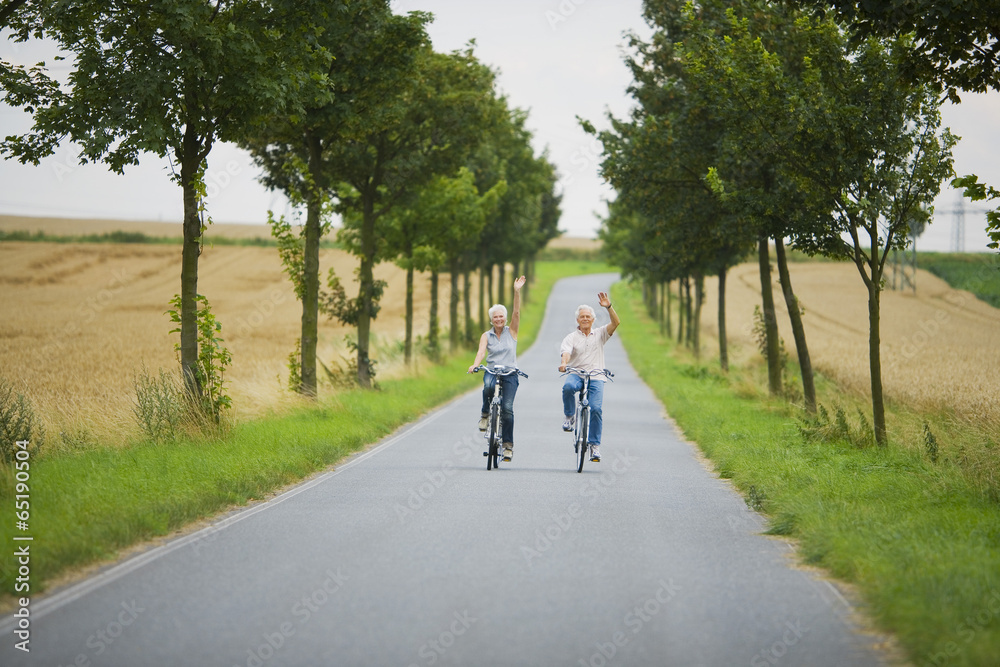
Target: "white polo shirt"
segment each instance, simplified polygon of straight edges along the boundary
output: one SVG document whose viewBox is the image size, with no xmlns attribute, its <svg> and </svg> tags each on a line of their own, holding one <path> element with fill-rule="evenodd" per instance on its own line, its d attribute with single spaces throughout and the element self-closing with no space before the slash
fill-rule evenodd
<svg viewBox="0 0 1000 667">
<path fill-rule="evenodd" d="M 592 328 L 590 334 L 584 335 L 579 328 L 569 334 L 563 339 L 560 349 L 560 355 L 569 353 L 570 355 L 567 365 L 590 371 L 595 370 L 603 370 L 605 366 L 604 345 L 611 336 L 608 332 L 608 325 L 604 325 L 596 329 Z M 593 376 L 590 381 L 605 381 L 604 376 Z"/>
</svg>

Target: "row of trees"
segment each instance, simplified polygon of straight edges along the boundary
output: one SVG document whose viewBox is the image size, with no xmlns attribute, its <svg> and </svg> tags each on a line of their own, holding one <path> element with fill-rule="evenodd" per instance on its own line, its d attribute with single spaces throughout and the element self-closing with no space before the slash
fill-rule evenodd
<svg viewBox="0 0 1000 667">
<path fill-rule="evenodd" d="M 467 323 L 469 272 L 490 275 L 497 264 L 526 262 L 557 233 L 559 210 L 555 171 L 546 156 L 534 156 L 522 111 L 510 108 L 495 86 L 496 73 L 477 60 L 471 49 L 445 54 L 434 52 L 425 29 L 432 16 L 421 11 L 395 16 L 385 0 L 320 1 L 308 0 L 81 0 L 74 3 L 10 0 L 0 6 L 0 27 L 17 40 L 48 38 L 73 60 L 68 81 L 54 80 L 43 63 L 30 68 L 0 61 L 0 81 L 5 103 L 25 109 L 35 118 L 31 131 L 0 143 L 4 156 L 36 164 L 67 139 L 79 145 L 81 162 L 102 161 L 118 174 L 148 153 L 172 159 L 184 201 L 183 256 L 178 316 L 182 373 L 192 395 L 204 392 L 199 353 L 198 261 L 207 225 L 204 176 L 208 155 L 217 141 L 235 142 L 248 150 L 262 170 L 265 185 L 282 191 L 306 212 L 300 236 L 283 220 L 273 221 L 283 260 L 302 304 L 300 391 L 315 396 L 317 327 L 321 309 L 356 327 L 357 380 L 363 386 L 371 386 L 370 332 L 383 286 L 373 276 L 375 265 L 397 259 L 408 271 L 407 358 L 412 346 L 412 271 L 450 272 L 456 300 L 456 276 L 465 275 Z M 319 244 L 335 213 L 344 221 L 337 237 L 359 260 L 357 296 L 348 297 L 337 276 L 330 275 L 325 295 L 319 273 Z M 459 335 L 452 312 L 452 337 Z"/>
<path fill-rule="evenodd" d="M 951 150 L 957 139 L 940 126 L 939 108 L 946 88 L 954 98 L 965 80 L 937 75 L 927 55 L 926 35 L 905 24 L 890 30 L 864 15 L 869 3 L 842 3 L 841 11 L 815 11 L 827 3 L 704 0 L 696 4 L 672 0 L 646 0 L 643 15 L 655 31 L 649 42 L 631 37 L 634 108 L 630 119 L 611 119 L 611 129 L 598 134 L 604 145 L 603 173 L 619 194 L 600 232 L 610 253 L 626 273 L 654 286 L 676 280 L 695 284 L 694 306 L 680 309 L 696 324 L 703 275 L 719 275 L 720 361 L 726 367 L 724 299 L 726 270 L 755 251 L 759 265 L 769 382 L 772 393 L 781 392 L 781 356 L 772 291 L 770 248 L 774 247 L 782 292 L 792 324 L 807 410 L 816 408 L 808 346 L 785 256 L 786 241 L 804 252 L 853 261 L 869 295 L 869 355 L 875 438 L 880 445 L 886 442 L 879 347 L 880 296 L 886 259 L 892 250 L 906 247 L 911 226 L 928 220 L 928 209 L 944 179 L 953 176 Z M 995 51 L 997 30 L 993 25 L 991 39 Z"/>
</svg>

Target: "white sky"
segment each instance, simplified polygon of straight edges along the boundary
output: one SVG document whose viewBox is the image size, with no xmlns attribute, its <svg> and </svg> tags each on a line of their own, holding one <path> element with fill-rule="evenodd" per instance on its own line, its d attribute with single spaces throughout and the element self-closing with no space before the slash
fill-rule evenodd
<svg viewBox="0 0 1000 667">
<path fill-rule="evenodd" d="M 474 38 L 479 59 L 500 71 L 499 85 L 513 106 L 529 110 L 528 126 L 534 134 L 536 153 L 546 149 L 559 172 L 563 193 L 561 229 L 571 236 L 594 237 L 612 191 L 599 176 L 600 144 L 580 129 L 575 117 L 581 116 L 604 128 L 608 109 L 617 117 L 625 116 L 632 103 L 625 93 L 631 77 L 622 60 L 623 33 L 631 29 L 646 37 L 650 31 L 641 18 L 641 0 L 507 0 L 501 4 L 465 0 L 393 0 L 396 13 L 418 10 L 434 12 L 435 21 L 427 28 L 438 52 L 462 48 Z M 65 145 L 38 167 L 21 165 L 15 161 L 0 161 L 0 214 L 166 221 L 180 221 L 182 212 L 180 189 L 168 180 L 168 164 L 151 156 L 119 177 L 100 165 L 79 165 L 72 145 Z M 265 223 L 269 208 L 277 214 L 289 212 L 284 198 L 261 187 L 256 180 L 258 172 L 241 150 L 219 143 L 208 159 L 209 212 L 216 223 Z M 1000 188 L 1000 92 L 982 96 L 965 95 L 961 105 L 944 109 L 945 125 L 964 138 L 955 150 L 955 169 L 959 174 L 972 173 Z M 954 215 L 941 213 L 917 243 L 920 250 L 949 250 L 953 248 Z M 985 215 L 971 210 L 982 205 L 965 203 L 965 250 L 986 251 Z M 43 46 L 15 44 L 0 40 L 0 57 L 27 65 L 51 57 Z M 7 136 L 30 128 L 28 115 L 0 105 L 0 134 Z M 936 205 L 940 212 L 955 210 L 959 195 L 946 186 Z"/>
</svg>

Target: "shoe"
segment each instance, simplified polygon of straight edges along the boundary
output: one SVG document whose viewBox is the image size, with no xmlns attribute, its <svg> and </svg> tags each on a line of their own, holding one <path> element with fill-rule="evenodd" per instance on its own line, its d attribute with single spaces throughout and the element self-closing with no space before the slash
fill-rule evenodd
<svg viewBox="0 0 1000 667">
<path fill-rule="evenodd" d="M 505 462 L 509 462 L 512 460 L 513 452 L 513 444 L 508 442 L 503 444 L 502 451 L 502 460 Z"/>
<path fill-rule="evenodd" d="M 478 426 L 479 431 L 486 431 L 488 423 L 488 413 L 483 413 L 479 421 Z"/>
<path fill-rule="evenodd" d="M 591 453 L 590 462 L 600 462 L 601 459 L 599 449 L 599 445 L 593 444 L 595 445 L 591 445 Z"/>
<path fill-rule="evenodd" d="M 574 429 L 575 421 L 575 415 L 567 417 L 563 423 L 562 428 L 564 431 L 569 432 Z"/>
</svg>

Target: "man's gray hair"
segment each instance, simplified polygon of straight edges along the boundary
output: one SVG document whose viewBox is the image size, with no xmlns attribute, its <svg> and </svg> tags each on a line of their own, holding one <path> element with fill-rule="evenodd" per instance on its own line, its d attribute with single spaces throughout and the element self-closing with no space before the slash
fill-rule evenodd
<svg viewBox="0 0 1000 667">
<path fill-rule="evenodd" d="M 592 317 L 596 318 L 596 311 L 590 305 L 582 304 L 576 309 L 575 318 L 579 318 L 580 314 L 585 310 L 589 310 Z"/>
<path fill-rule="evenodd" d="M 505 306 L 501 304 L 496 304 L 489 308 L 488 314 L 491 321 L 496 312 L 502 312 L 506 320 L 507 317 L 507 310 Z"/>
</svg>

